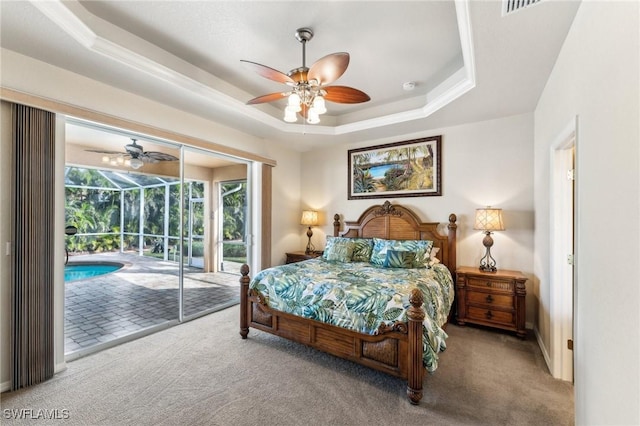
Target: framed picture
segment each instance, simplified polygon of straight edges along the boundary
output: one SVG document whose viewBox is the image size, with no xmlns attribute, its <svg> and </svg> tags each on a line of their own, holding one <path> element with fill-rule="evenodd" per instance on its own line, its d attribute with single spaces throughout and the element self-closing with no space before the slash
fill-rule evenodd
<svg viewBox="0 0 640 426">
<path fill-rule="evenodd" d="M 422 196 L 440 196 L 442 183 L 441 168 L 441 136 L 430 137 L 351 150 L 348 151 L 348 199 L 388 198 Z"/>
</svg>

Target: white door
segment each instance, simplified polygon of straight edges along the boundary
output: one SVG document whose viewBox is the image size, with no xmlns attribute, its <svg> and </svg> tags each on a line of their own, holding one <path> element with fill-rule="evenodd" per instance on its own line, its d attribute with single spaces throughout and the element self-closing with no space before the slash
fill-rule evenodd
<svg viewBox="0 0 640 426">
<path fill-rule="evenodd" d="M 575 162 L 576 134 L 574 125 L 572 131 L 565 135 L 555 147 L 552 153 L 551 201 L 551 233 L 550 237 L 551 255 L 551 345 L 552 373 L 554 377 L 573 382 L 573 353 L 574 299 L 575 287 L 574 266 L 576 261 L 574 239 L 574 226 L 576 214 L 575 189 L 576 166 Z"/>
</svg>

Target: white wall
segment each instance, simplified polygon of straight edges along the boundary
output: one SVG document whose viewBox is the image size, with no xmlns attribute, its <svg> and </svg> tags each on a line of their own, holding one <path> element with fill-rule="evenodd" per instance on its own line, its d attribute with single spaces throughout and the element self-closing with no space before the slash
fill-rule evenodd
<svg viewBox="0 0 640 426">
<path fill-rule="evenodd" d="M 272 236 L 271 247 L 272 265 L 284 264 L 286 258 L 285 252 L 299 250 L 298 241 L 302 230 L 300 225 L 301 213 L 301 180 L 300 176 L 301 164 L 301 153 L 288 150 L 278 150 L 278 167 L 273 168 L 272 203 Z"/>
<path fill-rule="evenodd" d="M 449 214 L 454 212 L 458 217 L 458 244 L 457 259 L 458 265 L 478 266 L 484 250 L 481 231 L 473 231 L 474 209 L 488 205 L 503 209 L 506 231 L 495 233 L 492 254 L 496 259 L 498 268 L 520 270 L 530 278 L 527 284 L 527 324 L 531 327 L 537 308 L 537 297 L 532 265 L 533 251 L 533 115 L 526 114 L 428 131 L 423 133 L 371 141 L 365 144 L 343 145 L 304 153 L 302 157 L 302 195 L 301 205 L 321 211 L 324 221 L 314 232 L 313 241 L 317 248 L 323 247 L 326 234 L 332 235 L 333 214 L 339 213 L 343 220 L 355 220 L 370 205 L 383 203 L 386 199 L 347 200 L 347 153 L 349 149 L 438 135 L 442 135 L 442 196 L 398 198 L 391 201 L 410 207 L 420 214 L 423 221 L 447 223 Z M 306 244 L 306 236 L 301 228 L 299 244 L 302 249 Z"/>
<path fill-rule="evenodd" d="M 575 335 L 575 386 L 576 424 L 640 424 L 639 402 L 640 398 L 639 304 L 640 262 L 640 129 L 639 6 L 637 2 L 587 2 L 582 3 L 535 112 L 535 274 L 540 278 L 541 294 L 549 295 L 549 207 L 550 145 L 566 124 L 578 116 L 579 122 L 576 148 L 577 182 L 577 242 Z M 543 297 L 540 308 L 541 321 L 548 321 L 549 297 Z"/>
<path fill-rule="evenodd" d="M 278 165 L 273 169 L 273 184 L 272 263 L 283 263 L 285 251 L 297 249 L 299 225 L 300 197 L 299 193 L 300 153 L 285 148 L 276 141 L 269 142 L 181 111 L 44 63 L 2 48 L 1 55 L 0 84 L 5 87 L 131 121 L 257 154 L 276 161 Z M 1 351 L 0 382 L 4 391 L 10 382 L 9 335 L 9 258 L 3 255 L 0 264 L 0 345 Z M 10 110 L 2 107 L 2 137 L 0 142 L 2 182 L 8 182 L 11 168 L 7 165 L 10 160 L 7 149 L 10 144 Z M 0 212 L 0 230 L 2 248 L 10 239 L 9 202 L 4 199 L 10 196 L 9 188 L 3 188 L 0 194 L 3 208 Z M 56 355 L 63 349 L 63 338 L 56 341 Z M 63 214 L 63 203 L 58 203 L 56 207 Z M 57 289 L 63 283 L 56 282 Z M 62 329 L 56 325 L 56 330 Z"/>
</svg>

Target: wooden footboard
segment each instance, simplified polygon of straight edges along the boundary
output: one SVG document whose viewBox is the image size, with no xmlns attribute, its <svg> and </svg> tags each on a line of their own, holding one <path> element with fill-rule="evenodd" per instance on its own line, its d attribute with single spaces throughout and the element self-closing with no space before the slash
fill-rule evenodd
<svg viewBox="0 0 640 426">
<path fill-rule="evenodd" d="M 240 322 L 240 334 L 245 340 L 251 327 L 301 343 L 328 353 L 407 380 L 407 394 L 412 404 L 418 404 L 421 399 L 425 370 L 422 359 L 422 324 L 425 314 L 422 308 L 423 300 L 422 292 L 414 288 L 410 297 L 411 306 L 407 313 L 408 323 L 398 322 L 392 326 L 380 328 L 377 335 L 367 335 L 272 309 L 267 306 L 261 296 L 249 289 L 249 266 L 243 265 L 241 269 Z"/>
</svg>

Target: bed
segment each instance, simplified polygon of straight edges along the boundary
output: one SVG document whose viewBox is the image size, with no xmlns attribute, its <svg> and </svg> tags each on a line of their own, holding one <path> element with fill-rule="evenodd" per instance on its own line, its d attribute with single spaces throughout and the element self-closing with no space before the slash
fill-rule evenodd
<svg viewBox="0 0 640 426">
<path fill-rule="evenodd" d="M 436 370 L 439 351 L 444 349 L 445 327 L 453 306 L 454 282 L 456 263 L 456 215 L 450 214 L 445 235 L 439 232 L 437 222 L 423 223 L 411 209 L 387 201 L 382 205 L 371 206 L 362 213 L 357 221 L 345 221 L 343 232 L 339 214 L 334 215 L 333 241 L 327 240 L 338 246 L 347 238 L 360 242 L 367 238 L 373 240 L 375 256 L 377 245 L 393 241 L 397 244 L 415 244 L 424 250 L 426 255 L 437 252 L 437 262 L 428 268 L 411 268 L 410 263 L 418 261 L 413 257 L 393 260 L 407 264 L 407 268 L 371 266 L 368 262 L 341 262 L 333 258 L 327 259 L 328 254 L 347 255 L 333 246 L 320 258 L 279 266 L 261 271 L 251 280 L 247 264 L 241 267 L 240 332 L 243 339 L 247 338 L 250 327 L 289 339 L 360 364 L 407 380 L 407 395 L 411 404 L 418 404 L 423 394 L 423 381 L 426 372 Z M 323 308 L 336 303 L 336 291 L 341 295 L 343 288 L 357 286 L 359 281 L 353 277 L 365 277 L 367 282 L 379 282 L 382 286 L 374 298 L 375 302 L 363 301 L 379 312 L 355 315 L 335 313 L 327 314 Z M 435 285 L 427 283 L 434 275 L 447 282 L 440 297 Z M 295 279 L 302 282 L 269 290 L 267 283 Z M 305 301 L 303 308 L 293 306 L 288 303 L 291 298 Z M 405 250 L 393 250 L 383 261 L 400 254 Z M 338 282 L 338 289 L 327 288 L 326 281 Z M 313 278 L 315 272 L 321 278 Z"/>
</svg>

